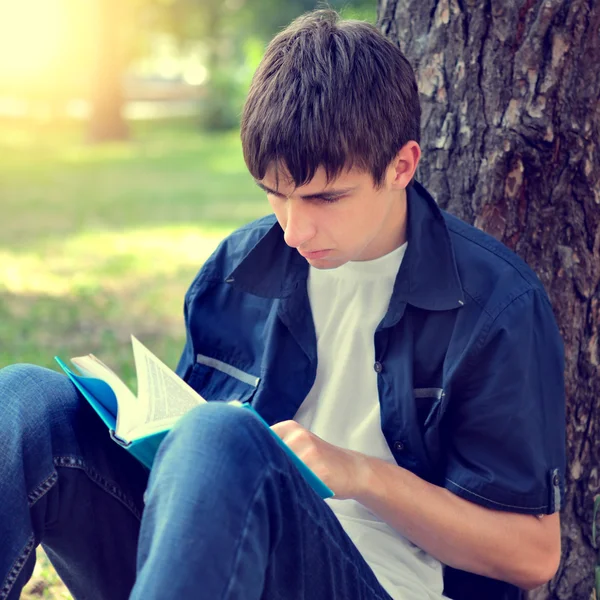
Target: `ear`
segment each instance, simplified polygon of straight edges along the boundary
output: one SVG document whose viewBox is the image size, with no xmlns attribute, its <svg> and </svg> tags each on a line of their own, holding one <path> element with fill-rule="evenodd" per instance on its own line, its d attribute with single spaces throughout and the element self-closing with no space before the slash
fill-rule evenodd
<svg viewBox="0 0 600 600">
<path fill-rule="evenodd" d="M 400 149 L 396 156 L 390 164 L 388 171 L 389 180 L 393 189 L 405 189 L 413 179 L 421 157 L 421 150 L 419 144 L 414 141 L 409 141 Z"/>
</svg>

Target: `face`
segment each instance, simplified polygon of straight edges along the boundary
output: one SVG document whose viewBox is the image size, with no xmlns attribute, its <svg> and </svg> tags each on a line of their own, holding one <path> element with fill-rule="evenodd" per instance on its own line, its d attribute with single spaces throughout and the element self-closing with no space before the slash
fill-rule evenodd
<svg viewBox="0 0 600 600">
<path fill-rule="evenodd" d="M 339 267 L 349 261 L 364 261 L 378 258 L 392 251 L 405 242 L 406 232 L 406 197 L 405 188 L 412 177 L 412 173 L 392 163 L 387 170 L 383 186 L 376 189 L 371 174 L 356 170 L 345 171 L 337 178 L 327 184 L 325 170 L 321 167 L 310 182 L 298 188 L 280 174 L 278 186 L 274 169 L 269 169 L 262 180 L 256 182 L 267 194 L 268 199 L 279 223 L 283 230 L 285 242 L 300 253 L 314 268 L 331 269 Z"/>
</svg>

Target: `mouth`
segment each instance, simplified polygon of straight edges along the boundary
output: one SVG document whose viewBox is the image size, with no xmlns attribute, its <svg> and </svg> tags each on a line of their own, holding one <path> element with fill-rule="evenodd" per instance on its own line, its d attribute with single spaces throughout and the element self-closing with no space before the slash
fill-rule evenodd
<svg viewBox="0 0 600 600">
<path fill-rule="evenodd" d="M 306 251 L 300 251 L 299 249 L 299 252 L 304 258 L 309 259 L 318 259 L 323 258 L 328 255 L 331 251 L 332 250 L 327 249 L 325 250 L 320 250 L 308 252 Z"/>
</svg>

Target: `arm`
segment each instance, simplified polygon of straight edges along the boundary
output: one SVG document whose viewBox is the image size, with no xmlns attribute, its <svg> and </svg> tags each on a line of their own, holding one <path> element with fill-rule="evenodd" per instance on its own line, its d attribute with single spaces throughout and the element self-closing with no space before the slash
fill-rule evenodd
<svg viewBox="0 0 600 600">
<path fill-rule="evenodd" d="M 427 483 L 408 471 L 375 459 L 366 459 L 366 474 L 359 479 L 369 483 L 361 490 L 357 490 L 356 499 L 417 545 L 449 566 L 512 583 L 524 589 L 532 589 L 550 580 L 557 570 L 561 555 L 559 518 L 557 513 L 540 518 L 533 516 L 488 509 L 461 498 L 447 490 Z"/>
<path fill-rule="evenodd" d="M 332 446 L 292 422 L 276 425 L 276 430 L 339 497 L 356 499 L 414 543 L 447 565 L 512 583 L 523 588 L 533 588 L 550 579 L 557 569 L 560 553 L 559 511 L 561 498 L 560 484 L 565 474 L 565 413 L 562 346 L 549 304 L 540 290 L 531 290 L 516 298 L 482 328 L 466 358 L 447 383 L 451 390 L 441 425 L 445 433 L 444 460 L 445 488 L 430 484 L 401 467 Z"/>
<path fill-rule="evenodd" d="M 557 570 L 560 557 L 560 532 L 558 515 L 554 514 L 540 519 L 534 516 L 491 510 L 462 499 L 446 489 L 428 483 L 401 467 L 329 444 L 292 421 L 285 421 L 272 427 L 341 500 L 351 498 L 360 502 L 412 542 L 445 564 L 461 569 L 509 582 L 526 589 L 533 589 L 550 579 Z"/>
</svg>

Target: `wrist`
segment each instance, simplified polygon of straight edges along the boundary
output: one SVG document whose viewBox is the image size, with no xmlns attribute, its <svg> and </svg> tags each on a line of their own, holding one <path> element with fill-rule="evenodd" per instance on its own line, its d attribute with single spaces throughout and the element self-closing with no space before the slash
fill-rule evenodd
<svg viewBox="0 0 600 600">
<path fill-rule="evenodd" d="M 375 472 L 377 459 L 360 453 L 355 453 L 356 464 L 354 482 L 354 491 L 352 495 L 353 499 L 363 504 L 367 503 L 368 498 L 373 492 L 376 486 L 377 479 Z"/>
</svg>

